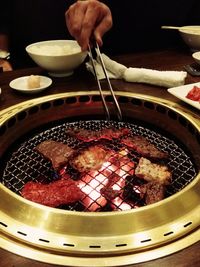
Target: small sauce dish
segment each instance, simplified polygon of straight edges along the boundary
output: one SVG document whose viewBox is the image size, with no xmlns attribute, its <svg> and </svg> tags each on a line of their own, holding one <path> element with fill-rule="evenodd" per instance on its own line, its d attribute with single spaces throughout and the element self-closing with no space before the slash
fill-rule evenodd
<svg viewBox="0 0 200 267">
<path fill-rule="evenodd" d="M 48 78 L 50 77 L 42 76 L 38 76 L 40 79 L 40 86 L 36 88 L 29 88 L 28 85 L 28 80 L 30 76 L 24 76 L 15 79 L 10 82 L 9 85 L 12 89 L 19 91 L 26 94 L 33 94 L 38 93 L 44 90 L 49 87 L 52 83 L 52 79 Z"/>
</svg>

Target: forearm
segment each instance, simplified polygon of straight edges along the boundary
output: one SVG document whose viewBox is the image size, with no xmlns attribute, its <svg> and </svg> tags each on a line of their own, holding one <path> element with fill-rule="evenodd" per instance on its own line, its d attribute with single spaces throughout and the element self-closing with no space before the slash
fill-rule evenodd
<svg viewBox="0 0 200 267">
<path fill-rule="evenodd" d="M 9 39 L 7 34 L 2 34 L 4 33 L 1 34 L 0 32 L 0 50 L 10 51 L 9 50 Z"/>
</svg>

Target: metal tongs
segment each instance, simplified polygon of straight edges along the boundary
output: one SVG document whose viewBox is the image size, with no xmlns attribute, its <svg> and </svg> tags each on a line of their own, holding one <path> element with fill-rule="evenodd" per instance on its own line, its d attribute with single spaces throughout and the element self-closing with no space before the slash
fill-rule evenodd
<svg viewBox="0 0 200 267">
<path fill-rule="evenodd" d="M 96 52 L 96 56 L 99 58 L 101 66 L 105 75 L 109 88 L 110 91 L 113 98 L 117 113 L 118 120 L 121 121 L 122 119 L 122 113 L 118 102 L 114 92 L 107 72 L 105 66 L 102 56 L 100 51 L 99 46 L 96 41 L 94 42 L 93 43 L 93 48 L 94 48 Z M 88 56 L 89 54 L 90 61 L 91 61 L 94 74 L 97 81 L 98 86 L 102 101 L 106 114 L 106 119 L 109 120 L 110 120 L 111 117 L 110 114 L 108 107 L 106 103 L 105 97 L 103 93 L 100 80 L 98 77 L 96 69 L 94 57 L 93 55 L 91 46 L 89 44 L 88 48 L 89 48 Z"/>
</svg>

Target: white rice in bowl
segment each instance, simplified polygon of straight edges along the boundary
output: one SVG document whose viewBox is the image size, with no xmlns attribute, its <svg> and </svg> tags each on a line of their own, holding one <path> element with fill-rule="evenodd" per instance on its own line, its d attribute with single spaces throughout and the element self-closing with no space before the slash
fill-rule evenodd
<svg viewBox="0 0 200 267">
<path fill-rule="evenodd" d="M 64 44 L 66 45 L 43 45 L 31 46 L 29 49 L 30 52 L 35 54 L 42 55 L 52 56 L 57 56 L 68 55 L 77 53 L 81 52 L 81 48 L 79 47 L 73 47 L 70 45 Z"/>
</svg>

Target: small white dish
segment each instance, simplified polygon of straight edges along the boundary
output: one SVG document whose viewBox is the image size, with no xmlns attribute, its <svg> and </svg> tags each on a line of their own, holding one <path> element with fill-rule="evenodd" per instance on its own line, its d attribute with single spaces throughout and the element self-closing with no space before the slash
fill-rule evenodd
<svg viewBox="0 0 200 267">
<path fill-rule="evenodd" d="M 200 103 L 198 101 L 194 101 L 189 99 L 186 97 L 190 90 L 192 90 L 193 87 L 196 86 L 200 87 L 200 82 L 196 82 L 198 83 L 194 83 L 181 86 L 177 87 L 169 88 L 168 91 L 170 93 L 181 100 L 187 103 L 200 110 Z"/>
<path fill-rule="evenodd" d="M 40 78 L 40 87 L 31 89 L 29 88 L 28 87 L 28 78 L 31 76 L 24 76 L 15 79 L 10 82 L 9 85 L 12 89 L 19 91 L 23 93 L 30 94 L 38 93 L 44 90 L 49 87 L 52 83 L 52 79 L 48 78 L 50 77 L 43 76 L 39 76 Z"/>
<path fill-rule="evenodd" d="M 193 53 L 192 56 L 196 63 L 198 63 L 200 66 L 200 51 Z"/>
</svg>

